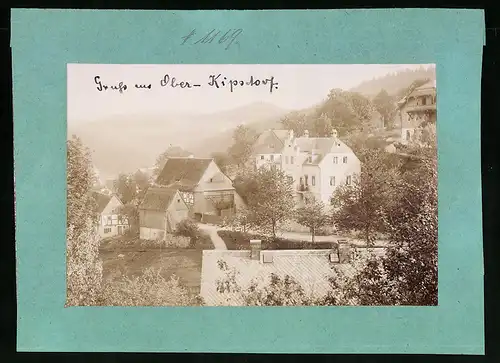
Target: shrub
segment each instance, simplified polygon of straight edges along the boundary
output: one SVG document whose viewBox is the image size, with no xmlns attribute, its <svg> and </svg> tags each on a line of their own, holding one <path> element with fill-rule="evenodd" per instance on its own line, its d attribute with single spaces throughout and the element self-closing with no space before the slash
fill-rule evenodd
<svg viewBox="0 0 500 363">
<path fill-rule="evenodd" d="M 150 268 L 145 270 L 143 274 L 132 278 L 126 277 L 106 283 L 103 288 L 100 304 L 106 306 L 183 306 L 198 305 L 200 302 L 198 298 L 189 294 L 188 288 L 182 285 L 178 277 L 172 275 L 169 279 L 165 279 L 161 274 L 161 269 L 156 269 Z"/>
<path fill-rule="evenodd" d="M 187 218 L 179 222 L 176 226 L 175 234 L 182 236 L 194 238 L 196 238 L 200 235 L 200 231 L 198 226 L 194 220 Z"/>
</svg>

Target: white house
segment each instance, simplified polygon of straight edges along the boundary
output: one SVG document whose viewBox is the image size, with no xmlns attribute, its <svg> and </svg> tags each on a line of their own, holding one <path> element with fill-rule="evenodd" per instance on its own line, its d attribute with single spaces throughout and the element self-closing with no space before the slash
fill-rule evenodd
<svg viewBox="0 0 500 363">
<path fill-rule="evenodd" d="M 268 130 L 260 135 L 254 147 L 254 157 L 257 168 L 267 165 L 273 165 L 284 171 L 292 181 L 299 200 L 301 195 L 305 192 L 309 192 L 328 206 L 333 193 L 338 186 L 352 183 L 354 177 L 361 172 L 361 165 L 359 159 L 349 147 L 339 139 L 335 129 L 330 137 L 309 137 L 307 129 L 302 137 L 295 137 L 292 130 Z"/>
<path fill-rule="evenodd" d="M 95 192 L 92 195 L 95 201 L 98 215 L 97 232 L 101 238 L 105 238 L 123 234 L 129 228 L 129 224 L 127 218 L 119 213 L 119 208 L 124 205 L 117 196 L 113 194 L 109 195 Z"/>
</svg>

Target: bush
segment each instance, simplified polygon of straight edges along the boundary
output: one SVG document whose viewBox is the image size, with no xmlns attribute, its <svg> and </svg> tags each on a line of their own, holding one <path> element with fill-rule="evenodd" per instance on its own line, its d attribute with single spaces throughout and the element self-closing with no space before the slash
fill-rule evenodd
<svg viewBox="0 0 500 363">
<path fill-rule="evenodd" d="M 106 283 L 102 291 L 100 305 L 107 306 L 184 306 L 199 305 L 199 300 L 197 296 L 190 295 L 187 287 L 183 286 L 178 278 L 174 274 L 167 280 L 162 275 L 160 269 L 154 269 L 150 268 L 145 270 L 143 274 L 132 278 L 126 277 Z"/>
<path fill-rule="evenodd" d="M 258 239 L 262 240 L 262 249 L 277 250 L 309 249 L 336 249 L 337 244 L 333 242 L 315 242 L 315 243 L 304 241 L 296 241 L 278 238 L 274 240 L 264 236 L 245 233 L 238 231 L 226 231 L 222 230 L 217 232 L 220 237 L 224 240 L 228 250 L 250 250 L 250 239 Z"/>
<path fill-rule="evenodd" d="M 200 231 L 198 226 L 194 220 L 187 218 L 179 222 L 176 226 L 175 234 L 182 236 L 194 238 L 196 238 L 200 235 Z"/>
</svg>

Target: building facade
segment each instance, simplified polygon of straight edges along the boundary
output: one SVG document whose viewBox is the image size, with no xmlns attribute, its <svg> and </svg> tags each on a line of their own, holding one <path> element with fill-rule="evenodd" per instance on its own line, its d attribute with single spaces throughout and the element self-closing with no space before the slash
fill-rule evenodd
<svg viewBox="0 0 500 363">
<path fill-rule="evenodd" d="M 139 230 L 141 239 L 150 240 L 165 239 L 166 235 L 175 231 L 177 224 L 189 216 L 189 211 L 188 207 L 176 189 L 166 188 L 150 187 L 138 207 L 139 215 Z"/>
<path fill-rule="evenodd" d="M 430 81 L 412 91 L 412 92 L 398 102 L 399 116 L 401 128 L 401 143 L 406 144 L 413 142 L 418 142 L 422 128 L 429 124 L 435 124 L 437 119 L 436 85 L 436 81 Z"/>
<path fill-rule="evenodd" d="M 283 171 L 291 179 L 299 203 L 305 193 L 309 193 L 329 206 L 332 195 L 336 188 L 342 185 L 350 185 L 354 179 L 361 171 L 360 161 L 351 149 L 339 139 L 335 129 L 330 137 L 309 137 L 308 130 L 300 137 L 295 137 L 292 130 L 268 130 L 261 134 L 254 147 L 254 158 L 256 167 L 274 166 Z"/>
<path fill-rule="evenodd" d="M 95 192 L 92 195 L 96 204 L 98 221 L 97 222 L 97 233 L 102 238 L 106 238 L 124 234 L 129 228 L 129 223 L 125 215 L 120 214 L 120 208 L 124 205 L 117 196 L 113 194 L 109 195 Z"/>
<path fill-rule="evenodd" d="M 190 216 L 200 220 L 204 220 L 204 216 L 226 217 L 234 213 L 237 208 L 242 206 L 240 204 L 241 199 L 237 194 L 230 178 L 225 175 L 211 158 L 178 157 L 168 159 L 158 177 L 155 184 L 159 186 L 164 186 L 177 189 L 188 207 L 190 212 Z"/>
</svg>

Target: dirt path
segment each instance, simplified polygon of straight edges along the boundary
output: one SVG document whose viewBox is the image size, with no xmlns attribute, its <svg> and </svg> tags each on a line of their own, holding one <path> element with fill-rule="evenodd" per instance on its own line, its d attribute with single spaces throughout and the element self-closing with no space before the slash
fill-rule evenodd
<svg viewBox="0 0 500 363">
<path fill-rule="evenodd" d="M 201 230 L 209 234 L 210 237 L 214 246 L 214 249 L 219 250 L 227 250 L 227 247 L 225 243 L 221 237 L 217 234 L 217 232 L 220 228 L 218 226 L 210 225 L 199 223 L 198 225 L 200 229 Z"/>
</svg>

